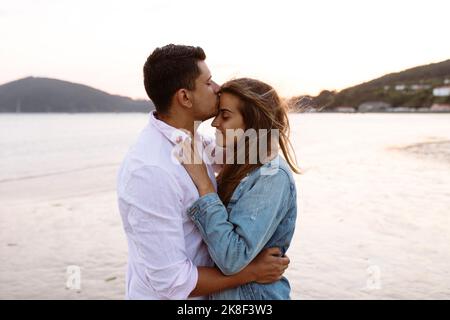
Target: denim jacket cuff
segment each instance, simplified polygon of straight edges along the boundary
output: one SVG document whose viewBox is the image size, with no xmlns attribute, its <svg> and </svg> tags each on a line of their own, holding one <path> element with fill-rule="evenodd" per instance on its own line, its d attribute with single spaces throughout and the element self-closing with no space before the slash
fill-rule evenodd
<svg viewBox="0 0 450 320">
<path fill-rule="evenodd" d="M 207 209 L 211 206 L 220 203 L 221 201 L 217 193 L 207 193 L 209 194 L 204 195 L 194 202 L 192 206 L 188 209 L 187 214 L 194 220 L 198 220 L 199 217 L 206 213 Z"/>
</svg>

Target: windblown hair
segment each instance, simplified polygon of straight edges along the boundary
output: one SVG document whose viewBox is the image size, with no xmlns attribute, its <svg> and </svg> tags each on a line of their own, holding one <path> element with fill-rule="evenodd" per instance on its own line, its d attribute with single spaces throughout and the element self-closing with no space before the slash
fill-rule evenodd
<svg viewBox="0 0 450 320">
<path fill-rule="evenodd" d="M 253 129 L 257 132 L 262 129 L 267 129 L 267 154 L 278 151 L 279 146 L 284 157 L 292 171 L 299 174 L 300 170 L 297 165 L 294 151 L 289 139 L 290 129 L 288 115 L 288 106 L 278 95 L 274 88 L 267 84 L 258 80 L 247 78 L 232 79 L 221 86 L 220 93 L 227 93 L 236 96 L 241 102 L 239 109 L 243 117 L 245 126 L 245 130 Z M 249 160 L 250 143 L 247 139 L 245 142 L 245 164 L 239 164 L 234 160 L 232 165 L 225 163 L 222 172 L 217 178 L 218 184 L 218 193 L 223 203 L 227 205 L 235 189 L 242 179 L 252 171 L 262 166 L 268 159 L 261 159 L 258 154 L 257 162 L 252 164 Z M 271 129 L 278 129 L 278 135 L 273 137 Z M 260 137 L 258 134 L 258 147 L 260 146 L 259 141 Z M 274 141 L 277 137 L 279 141 Z"/>
</svg>

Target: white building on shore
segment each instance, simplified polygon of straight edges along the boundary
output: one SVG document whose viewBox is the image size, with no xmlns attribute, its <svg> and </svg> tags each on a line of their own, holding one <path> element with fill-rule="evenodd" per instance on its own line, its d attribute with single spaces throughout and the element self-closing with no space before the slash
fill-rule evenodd
<svg viewBox="0 0 450 320">
<path fill-rule="evenodd" d="M 442 87 L 438 87 L 433 89 L 433 95 L 439 97 L 445 97 L 450 96 L 450 86 L 446 86 Z"/>
</svg>

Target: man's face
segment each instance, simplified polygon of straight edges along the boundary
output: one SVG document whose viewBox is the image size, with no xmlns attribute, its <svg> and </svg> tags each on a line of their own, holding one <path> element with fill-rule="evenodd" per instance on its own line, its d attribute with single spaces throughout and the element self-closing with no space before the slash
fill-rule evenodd
<svg viewBox="0 0 450 320">
<path fill-rule="evenodd" d="M 195 120 L 203 121 L 208 119 L 216 115 L 218 110 L 218 97 L 219 85 L 213 81 L 210 71 L 208 67 L 204 61 L 199 61 L 198 65 L 201 72 L 199 76 L 196 80 L 195 89 L 193 92 L 194 103 L 193 108 L 194 116 Z"/>
</svg>

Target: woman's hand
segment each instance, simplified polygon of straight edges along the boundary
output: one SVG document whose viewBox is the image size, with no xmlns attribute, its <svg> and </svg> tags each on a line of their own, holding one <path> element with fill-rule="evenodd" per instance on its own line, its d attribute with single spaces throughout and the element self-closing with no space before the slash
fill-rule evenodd
<svg viewBox="0 0 450 320">
<path fill-rule="evenodd" d="M 188 173 L 196 186 L 199 192 L 200 196 L 215 192 L 215 190 L 208 174 L 206 166 L 203 161 L 202 157 L 199 153 L 197 149 L 197 145 L 201 145 L 201 141 L 197 141 L 189 138 L 182 140 L 182 138 L 177 138 L 178 147 L 179 147 L 175 154 L 176 157 L 185 168 Z"/>
</svg>

